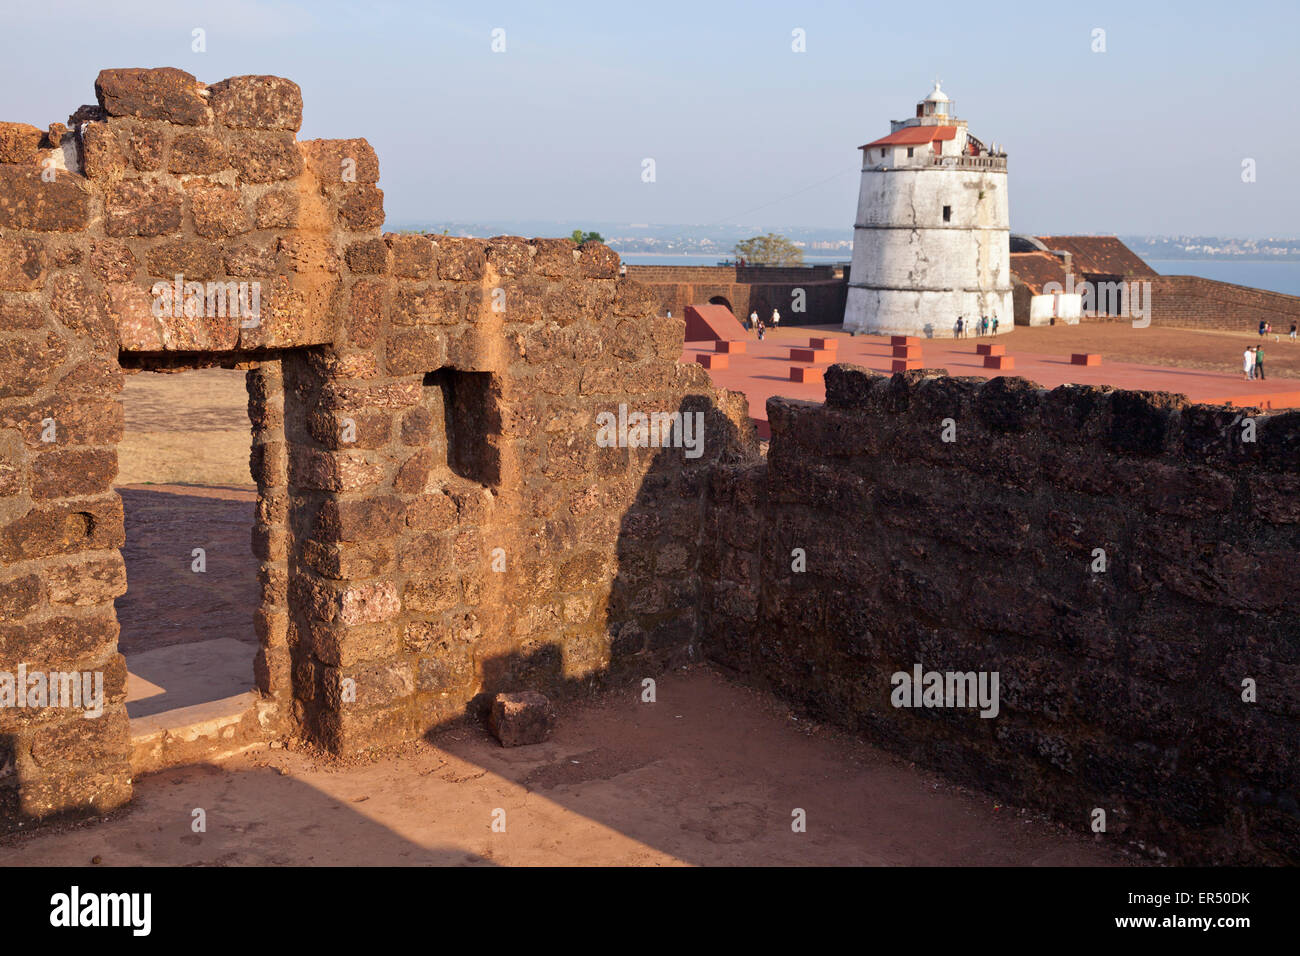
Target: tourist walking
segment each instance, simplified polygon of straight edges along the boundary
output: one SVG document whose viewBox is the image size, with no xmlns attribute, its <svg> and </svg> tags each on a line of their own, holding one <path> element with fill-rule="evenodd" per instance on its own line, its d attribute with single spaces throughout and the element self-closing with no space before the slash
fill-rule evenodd
<svg viewBox="0 0 1300 956">
<path fill-rule="evenodd" d="M 997 315 L 995 313 L 992 320 L 992 332 L 995 336 L 997 334 L 999 322 Z"/>
<path fill-rule="evenodd" d="M 1266 333 L 1267 325 L 1265 321 L 1261 320 L 1258 326 L 1258 334 L 1262 339 Z"/>
<path fill-rule="evenodd" d="M 955 338 L 963 338 L 963 317 L 959 316 L 955 325 Z"/>
<path fill-rule="evenodd" d="M 772 313 L 771 324 L 774 329 L 779 326 L 780 319 L 780 315 L 778 310 L 774 308 Z"/>
<path fill-rule="evenodd" d="M 1244 376 L 1247 381 L 1252 380 L 1254 376 L 1255 354 L 1254 350 L 1248 347 L 1243 354 L 1243 366 Z"/>
<path fill-rule="evenodd" d="M 765 332 L 765 325 L 761 319 L 759 319 L 757 325 L 757 337 L 761 342 L 764 338 Z"/>
<path fill-rule="evenodd" d="M 752 331 L 756 326 L 758 322 L 758 314 L 756 310 L 750 312 L 750 314 L 746 322 L 746 329 Z"/>
<path fill-rule="evenodd" d="M 1289 335 L 1291 341 L 1295 342 L 1297 338 L 1297 323 L 1293 322 L 1291 325 Z"/>
<path fill-rule="evenodd" d="M 1254 351 L 1254 367 L 1255 377 L 1261 380 L 1265 380 L 1264 359 L 1264 352 L 1262 346 L 1257 346 Z"/>
</svg>

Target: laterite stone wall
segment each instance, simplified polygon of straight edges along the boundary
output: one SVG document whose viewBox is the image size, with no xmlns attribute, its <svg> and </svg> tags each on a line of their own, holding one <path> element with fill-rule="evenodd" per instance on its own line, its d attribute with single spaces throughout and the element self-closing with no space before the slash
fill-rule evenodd
<svg viewBox="0 0 1300 956">
<path fill-rule="evenodd" d="M 340 754 L 408 740 L 476 709 L 495 690 L 533 688 L 565 694 L 624 672 L 640 675 L 690 657 L 698 639 L 696 548 L 707 468 L 722 457 L 754 452 L 743 399 L 715 394 L 703 369 L 678 365 L 684 323 L 658 317 L 648 290 L 620 276 L 618 257 L 603 245 L 506 237 L 490 240 L 384 235 L 378 160 L 364 139 L 297 142 L 303 106 L 297 85 L 278 77 L 237 77 L 207 86 L 178 69 L 104 71 L 96 83 L 97 102 L 47 129 L 0 123 L 0 672 L 70 670 L 104 674 L 107 708 L 94 720 L 70 709 L 0 707 L 0 820 L 7 825 L 114 808 L 130 798 L 125 678 L 113 601 L 125 591 L 122 502 L 113 489 L 123 417 L 117 394 L 126 373 L 220 365 L 248 369 L 251 474 L 259 488 L 251 559 L 259 563 L 262 599 L 248 614 L 261 643 L 255 665 L 260 721 L 270 734 L 296 735 Z M 632 409 L 705 415 L 703 455 L 689 459 L 682 449 L 598 445 L 596 416 Z"/>
<path fill-rule="evenodd" d="M 886 377 L 849 365 L 828 370 L 826 405 L 775 398 L 767 406 L 773 434 L 767 462 L 720 466 L 712 476 L 703 547 L 705 654 L 784 696 L 805 711 L 861 733 L 877 744 L 1017 805 L 1044 809 L 1079 832 L 1090 832 L 1097 809 L 1105 810 L 1107 839 L 1143 843 L 1183 862 L 1297 862 L 1300 853 L 1300 611 L 1293 574 L 1300 558 L 1300 416 L 1188 404 L 1178 396 L 1077 386 L 1045 390 L 1021 378 L 948 378 L 939 370 Z M 999 674 L 1000 708 L 987 719 L 973 708 L 894 706 L 892 676 L 926 671 Z"/>
</svg>

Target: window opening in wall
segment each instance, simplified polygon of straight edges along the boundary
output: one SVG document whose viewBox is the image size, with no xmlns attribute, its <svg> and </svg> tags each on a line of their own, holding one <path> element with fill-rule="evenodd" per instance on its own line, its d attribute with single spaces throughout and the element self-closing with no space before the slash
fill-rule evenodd
<svg viewBox="0 0 1300 956">
<path fill-rule="evenodd" d="M 443 434 L 436 435 L 431 445 L 445 460 L 446 467 L 454 474 L 487 487 L 496 487 L 500 476 L 500 444 L 501 421 L 498 389 L 491 373 L 466 371 L 445 367 L 425 375 L 423 400 L 436 422 L 443 424 Z"/>
</svg>

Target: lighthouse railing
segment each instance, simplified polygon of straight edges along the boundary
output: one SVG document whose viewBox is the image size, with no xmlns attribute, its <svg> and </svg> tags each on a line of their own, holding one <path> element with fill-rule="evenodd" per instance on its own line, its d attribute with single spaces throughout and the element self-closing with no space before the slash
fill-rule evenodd
<svg viewBox="0 0 1300 956">
<path fill-rule="evenodd" d="M 993 169 L 1006 169 L 1007 161 L 1005 156 L 935 156 L 931 158 L 930 165 L 948 168 Z"/>
</svg>

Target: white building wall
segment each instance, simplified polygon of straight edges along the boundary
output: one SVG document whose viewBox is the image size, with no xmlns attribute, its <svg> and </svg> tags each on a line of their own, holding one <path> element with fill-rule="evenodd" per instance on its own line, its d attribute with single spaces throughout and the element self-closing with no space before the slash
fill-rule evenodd
<svg viewBox="0 0 1300 956">
<path fill-rule="evenodd" d="M 1031 296 L 1029 311 L 1029 326 L 1051 325 L 1054 316 L 1058 323 L 1077 324 L 1082 316 L 1082 294 L 1055 293 Z"/>
<path fill-rule="evenodd" d="M 999 316 L 1001 331 L 1010 332 L 1014 327 L 1009 262 L 1009 218 L 1005 171 L 936 167 L 876 170 L 868 166 L 862 176 L 844 328 L 851 331 L 950 337 L 957 317 Z M 944 223 L 943 206 L 951 207 L 950 221 Z"/>
</svg>

